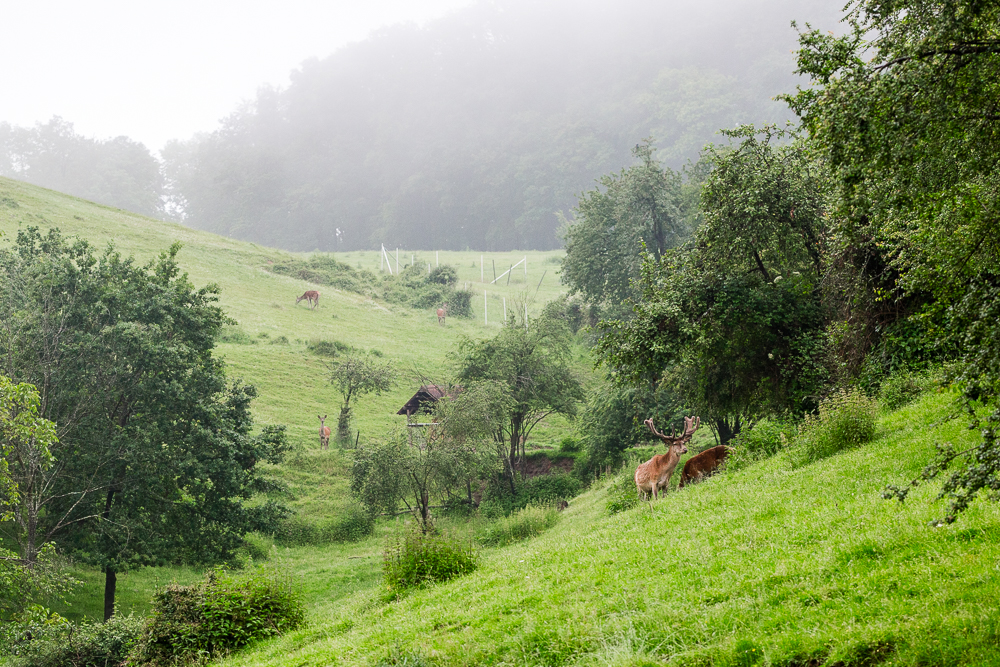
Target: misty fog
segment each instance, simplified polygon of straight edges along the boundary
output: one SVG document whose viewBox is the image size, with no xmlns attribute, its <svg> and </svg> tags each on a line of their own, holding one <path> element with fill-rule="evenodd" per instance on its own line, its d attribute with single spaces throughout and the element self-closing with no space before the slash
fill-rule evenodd
<svg viewBox="0 0 1000 667">
<path fill-rule="evenodd" d="M 381 29 L 363 41 L 300 65 L 285 88 L 265 87 L 207 133 L 167 143 L 158 160 L 148 148 L 126 138 L 98 140 L 77 135 L 66 118 L 27 128 L 0 123 L 0 173 L 156 217 L 180 219 L 193 227 L 291 250 L 344 250 L 385 246 L 418 249 L 548 249 L 560 246 L 560 215 L 569 217 L 580 191 L 592 188 L 597 177 L 631 164 L 631 148 L 645 137 L 654 137 L 662 162 L 676 169 L 696 160 L 705 143 L 720 140 L 716 130 L 743 123 L 786 122 L 792 114 L 772 97 L 795 88 L 792 20 L 834 29 L 841 4 L 791 1 L 675 3 L 635 0 L 611 3 L 558 0 L 550 2 L 480 2 L 423 26 L 399 25 Z"/>
</svg>

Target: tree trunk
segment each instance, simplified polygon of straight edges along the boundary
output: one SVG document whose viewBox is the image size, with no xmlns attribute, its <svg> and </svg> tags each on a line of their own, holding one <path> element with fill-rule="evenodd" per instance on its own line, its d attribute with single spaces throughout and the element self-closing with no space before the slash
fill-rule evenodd
<svg viewBox="0 0 1000 667">
<path fill-rule="evenodd" d="M 349 439 L 350 429 L 350 408 L 349 404 L 345 404 L 341 409 L 338 419 L 338 441 L 344 441 Z"/>
<path fill-rule="evenodd" d="M 105 568 L 105 573 L 106 577 L 104 595 L 104 621 L 108 621 L 113 615 L 115 607 L 115 599 L 117 578 L 117 574 L 115 570 L 109 566 Z"/>
<path fill-rule="evenodd" d="M 732 418 L 731 423 L 728 419 L 722 418 L 718 418 L 714 420 L 718 435 L 720 444 L 727 444 L 741 432 L 741 421 L 738 416 Z"/>
</svg>

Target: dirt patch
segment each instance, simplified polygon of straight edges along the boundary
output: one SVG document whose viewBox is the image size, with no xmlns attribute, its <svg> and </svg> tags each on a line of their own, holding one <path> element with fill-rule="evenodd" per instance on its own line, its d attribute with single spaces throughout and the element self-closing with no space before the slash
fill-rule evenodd
<svg viewBox="0 0 1000 667">
<path fill-rule="evenodd" d="M 522 464 L 522 472 L 525 478 L 530 478 L 555 473 L 568 473 L 572 470 L 575 460 L 572 458 L 560 458 L 553 460 L 545 456 L 527 457 Z"/>
</svg>

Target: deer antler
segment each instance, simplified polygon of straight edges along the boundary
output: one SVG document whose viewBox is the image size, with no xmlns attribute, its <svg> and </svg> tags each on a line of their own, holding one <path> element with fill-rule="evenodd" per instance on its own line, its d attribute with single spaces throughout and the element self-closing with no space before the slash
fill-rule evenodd
<svg viewBox="0 0 1000 667">
<path fill-rule="evenodd" d="M 691 439 L 694 433 L 700 426 L 700 416 L 684 417 L 685 428 L 681 436 L 677 436 L 673 425 L 670 437 L 656 430 L 651 417 L 643 422 L 648 426 L 652 433 L 664 442 L 668 447 L 677 444 L 685 444 Z"/>
</svg>

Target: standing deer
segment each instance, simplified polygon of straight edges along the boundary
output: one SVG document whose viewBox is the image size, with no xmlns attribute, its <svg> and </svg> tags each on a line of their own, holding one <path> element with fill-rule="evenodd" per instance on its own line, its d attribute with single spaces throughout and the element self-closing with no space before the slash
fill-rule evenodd
<svg viewBox="0 0 1000 667">
<path fill-rule="evenodd" d="M 656 501 L 660 489 L 669 489 L 669 481 L 678 463 L 680 456 L 688 451 L 686 445 L 691 439 L 694 433 L 700 426 L 700 417 L 684 417 L 685 429 L 679 437 L 672 428 L 670 437 L 656 430 L 651 417 L 644 422 L 655 436 L 659 438 L 667 447 L 667 453 L 653 456 L 650 460 L 638 466 L 634 477 L 638 492 L 641 498 L 645 498 L 648 493 Z"/>
<path fill-rule="evenodd" d="M 310 306 L 311 310 L 315 308 L 318 304 L 320 293 L 314 290 L 305 291 L 304 294 L 296 299 L 296 305 L 303 300 L 307 300 Z"/>
<path fill-rule="evenodd" d="M 325 420 L 328 415 L 318 416 L 321 424 L 319 431 L 321 450 L 328 450 L 331 432 L 330 428 L 325 426 Z"/>
<path fill-rule="evenodd" d="M 442 307 L 437 309 L 436 313 L 437 313 L 438 320 L 439 324 L 445 324 L 445 319 L 446 317 L 448 305 L 446 301 Z"/>
<path fill-rule="evenodd" d="M 692 484 L 698 482 L 714 473 L 724 462 L 729 452 L 729 447 L 722 444 L 704 451 L 689 459 L 683 468 L 678 488 L 682 488 L 687 484 Z"/>
</svg>

